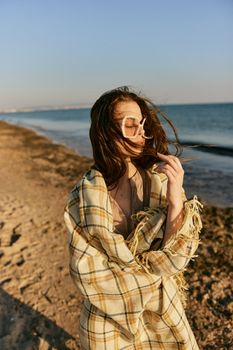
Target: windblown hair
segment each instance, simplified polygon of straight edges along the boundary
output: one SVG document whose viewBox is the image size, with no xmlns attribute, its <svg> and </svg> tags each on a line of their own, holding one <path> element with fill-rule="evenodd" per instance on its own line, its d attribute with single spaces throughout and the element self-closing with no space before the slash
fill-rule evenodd
<svg viewBox="0 0 233 350">
<path fill-rule="evenodd" d="M 125 157 L 117 146 L 116 141 L 121 143 L 124 148 L 132 153 L 131 160 L 135 165 L 146 169 L 150 168 L 153 164 L 160 161 L 157 152 L 164 154 L 170 154 L 168 147 L 172 143 L 175 147 L 175 155 L 180 157 L 182 150 L 175 127 L 166 115 L 148 98 L 136 93 L 126 85 L 112 90 L 108 91 L 101 95 L 91 108 L 91 125 L 89 134 L 92 145 L 94 161 L 94 168 L 98 169 L 102 174 L 106 182 L 107 186 L 114 186 L 120 177 L 124 175 L 126 168 L 124 159 Z M 142 148 L 134 143 L 129 139 L 125 138 L 122 134 L 120 126 L 114 122 L 114 113 L 116 106 L 119 102 L 126 102 L 128 101 L 134 101 L 139 105 L 143 118 L 147 117 L 144 127 L 146 135 L 154 136 L 150 139 L 145 139 L 145 146 L 140 154 L 136 153 L 134 154 L 129 146 L 136 148 Z M 169 141 L 158 117 L 158 114 L 163 117 L 173 130 L 175 137 L 175 141 Z"/>
</svg>

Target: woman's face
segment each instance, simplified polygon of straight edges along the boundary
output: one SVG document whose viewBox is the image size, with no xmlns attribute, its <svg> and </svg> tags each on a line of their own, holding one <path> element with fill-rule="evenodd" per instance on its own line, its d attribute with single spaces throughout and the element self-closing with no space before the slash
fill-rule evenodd
<svg viewBox="0 0 233 350">
<path fill-rule="evenodd" d="M 120 123 L 118 124 L 122 125 L 122 119 L 126 116 L 134 116 L 138 118 L 139 118 L 140 123 L 143 119 L 143 118 L 140 107 L 139 106 L 135 101 L 127 101 L 123 102 L 119 102 L 116 106 L 114 111 L 114 115 L 113 119 L 115 123 Z M 139 132 L 136 138 L 130 140 L 136 144 L 141 146 L 141 148 L 135 148 L 132 146 L 128 145 L 128 147 L 138 154 L 142 152 L 143 147 L 145 144 L 145 139 L 143 138 L 144 132 L 145 134 L 144 129 L 140 126 Z M 121 143 L 120 143 L 116 141 L 117 145 L 124 155 L 129 156 L 133 155 L 133 153 L 131 153 L 124 148 Z"/>
</svg>

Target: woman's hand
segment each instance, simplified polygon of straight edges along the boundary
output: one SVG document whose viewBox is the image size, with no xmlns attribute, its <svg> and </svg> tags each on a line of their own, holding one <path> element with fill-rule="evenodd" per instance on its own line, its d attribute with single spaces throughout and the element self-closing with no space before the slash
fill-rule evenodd
<svg viewBox="0 0 233 350">
<path fill-rule="evenodd" d="M 156 169 L 157 172 L 166 174 L 168 178 L 167 189 L 167 195 L 166 193 L 168 208 L 165 232 L 161 244 L 161 248 L 163 248 L 169 238 L 181 227 L 183 220 L 183 214 L 184 216 L 183 210 L 182 189 L 183 185 L 184 171 L 180 162 L 178 158 L 174 156 L 170 155 L 165 155 L 157 153 L 159 157 L 164 163 L 158 166 Z"/>
<path fill-rule="evenodd" d="M 160 153 L 157 153 L 159 158 L 164 162 L 163 164 L 159 165 L 156 169 L 157 172 L 166 174 L 168 178 L 167 189 L 167 196 L 166 194 L 168 206 L 175 207 L 183 207 L 182 192 L 183 183 L 184 175 L 184 171 L 181 164 L 179 159 L 177 157 L 170 155 L 164 155 Z"/>
</svg>

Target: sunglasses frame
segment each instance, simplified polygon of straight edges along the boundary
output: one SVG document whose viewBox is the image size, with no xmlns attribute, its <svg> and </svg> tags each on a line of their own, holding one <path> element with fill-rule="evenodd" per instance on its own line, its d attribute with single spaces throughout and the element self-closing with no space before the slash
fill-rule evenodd
<svg viewBox="0 0 233 350">
<path fill-rule="evenodd" d="M 122 122 L 121 127 L 123 136 L 128 139 L 133 139 L 137 138 L 139 133 L 141 127 L 144 131 L 144 125 L 147 118 L 145 117 L 141 123 L 139 117 L 130 115 L 125 115 L 123 119 L 122 117 Z M 137 120 L 138 120 L 139 124 L 138 129 L 135 135 L 133 136 L 127 136 L 125 132 L 125 126 L 126 120 L 127 118 L 131 118 Z M 152 137 L 154 136 L 148 137 L 144 135 L 141 137 L 148 139 L 154 138 Z"/>
</svg>

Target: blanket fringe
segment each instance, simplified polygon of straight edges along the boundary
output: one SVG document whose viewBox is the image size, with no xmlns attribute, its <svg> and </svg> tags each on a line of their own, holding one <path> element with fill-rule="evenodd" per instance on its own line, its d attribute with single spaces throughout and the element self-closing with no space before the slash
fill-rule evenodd
<svg viewBox="0 0 233 350">
<path fill-rule="evenodd" d="M 184 203 L 185 209 L 185 214 L 184 221 L 188 218 L 193 218 L 190 221 L 190 229 L 186 232 L 184 234 L 179 232 L 181 228 L 174 234 L 171 237 L 166 243 L 163 251 L 169 252 L 170 255 L 175 256 L 180 255 L 172 249 L 172 245 L 177 238 L 182 239 L 186 241 L 191 241 L 198 246 L 200 242 L 199 235 L 202 227 L 202 223 L 200 217 L 199 212 L 204 206 L 198 201 L 197 196 L 194 196 L 192 200 L 187 201 Z M 138 236 L 139 232 L 142 228 L 147 220 L 156 212 L 158 212 L 158 209 L 149 208 L 148 211 L 141 211 L 134 215 L 134 217 L 139 223 L 136 228 L 133 235 L 133 240 L 126 241 L 130 250 L 134 256 L 138 264 L 149 274 L 153 274 L 151 267 L 149 263 L 149 251 L 145 252 L 137 256 L 136 253 L 139 241 Z M 171 276 L 175 282 L 177 286 L 179 296 L 184 308 L 188 307 L 187 306 L 187 291 L 189 288 L 188 284 L 185 279 L 184 274 L 185 269 L 184 269 Z M 199 256 L 194 254 L 191 256 L 187 254 L 182 257 L 187 257 L 191 260 Z"/>
<path fill-rule="evenodd" d="M 135 256 L 139 242 L 139 241 L 138 237 L 139 233 L 145 224 L 153 215 L 159 211 L 159 209 L 153 208 L 149 208 L 144 211 L 140 211 L 135 214 L 132 215 L 132 219 L 139 223 L 136 227 L 136 228 L 133 232 L 133 238 L 132 242 L 131 239 L 126 240 L 128 247 L 132 254 Z M 130 236 L 130 238 L 132 234 L 131 232 Z"/>
</svg>

